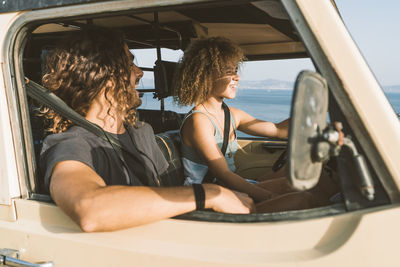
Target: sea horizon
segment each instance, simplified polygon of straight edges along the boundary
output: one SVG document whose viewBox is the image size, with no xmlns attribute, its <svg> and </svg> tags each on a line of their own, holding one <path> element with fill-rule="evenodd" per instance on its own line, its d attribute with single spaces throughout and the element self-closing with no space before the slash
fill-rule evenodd
<svg viewBox="0 0 400 267">
<path fill-rule="evenodd" d="M 242 110 L 256 118 L 259 119 L 276 123 L 284 120 L 290 117 L 290 112 L 293 90 L 274 90 L 266 89 L 262 90 L 258 89 L 239 89 L 236 98 L 229 100 L 224 100 L 228 105 Z M 160 101 L 152 97 L 152 94 L 146 93 L 142 99 L 142 104 L 140 108 L 145 109 L 160 109 Z M 181 113 L 187 113 L 193 107 L 189 106 L 185 106 L 181 107 L 174 103 L 172 97 L 169 97 L 164 100 L 165 110 L 169 110 Z M 385 93 L 385 94 L 392 106 L 396 114 L 400 113 L 400 93 Z M 248 137 L 250 136 L 239 131 L 238 132 L 238 137 Z"/>
<path fill-rule="evenodd" d="M 239 84 L 238 91 L 245 90 L 256 90 L 283 91 L 292 91 L 294 87 L 295 81 L 289 81 L 274 79 L 263 79 L 261 80 L 240 80 Z M 386 93 L 400 93 L 400 85 L 396 84 L 390 85 L 381 85 L 382 90 Z M 140 88 L 146 89 L 150 88 L 154 88 L 154 78 L 142 78 L 140 84 Z"/>
<path fill-rule="evenodd" d="M 225 100 L 228 105 L 245 111 L 255 117 L 264 120 L 275 122 L 277 122 L 289 117 L 293 90 L 291 89 L 238 89 L 236 98 L 229 100 Z M 145 93 L 142 99 L 142 104 L 139 108 L 146 109 L 160 109 L 160 101 L 154 99 L 152 93 Z M 189 106 L 179 106 L 174 102 L 172 97 L 169 97 L 164 100 L 165 110 L 169 110 L 181 113 L 186 113 L 193 107 Z M 384 92 L 396 114 L 400 113 L 400 92 Z"/>
</svg>

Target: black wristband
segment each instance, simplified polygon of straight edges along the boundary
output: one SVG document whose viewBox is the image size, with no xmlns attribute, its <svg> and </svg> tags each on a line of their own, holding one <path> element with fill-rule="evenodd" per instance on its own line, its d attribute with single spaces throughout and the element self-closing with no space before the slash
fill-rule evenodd
<svg viewBox="0 0 400 267">
<path fill-rule="evenodd" d="M 196 205 L 196 210 L 203 210 L 205 207 L 205 192 L 203 187 L 202 184 L 192 184 L 192 185 L 194 192 L 195 199 Z"/>
</svg>

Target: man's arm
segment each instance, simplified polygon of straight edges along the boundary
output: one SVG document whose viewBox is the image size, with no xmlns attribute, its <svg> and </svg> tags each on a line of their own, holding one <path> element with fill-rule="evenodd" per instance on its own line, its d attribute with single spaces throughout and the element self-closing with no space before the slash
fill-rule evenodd
<svg viewBox="0 0 400 267">
<path fill-rule="evenodd" d="M 90 167 L 78 161 L 62 161 L 54 166 L 50 184 L 50 193 L 56 204 L 65 212 L 86 232 L 115 230 L 140 225 L 167 218 L 195 210 L 196 206 L 192 187 L 180 187 L 162 188 L 126 186 L 106 186 L 102 178 Z M 206 197 L 205 207 L 219 212 L 236 213 L 248 213 L 254 208 L 252 200 L 245 194 L 237 193 L 213 184 L 204 185 Z"/>
</svg>

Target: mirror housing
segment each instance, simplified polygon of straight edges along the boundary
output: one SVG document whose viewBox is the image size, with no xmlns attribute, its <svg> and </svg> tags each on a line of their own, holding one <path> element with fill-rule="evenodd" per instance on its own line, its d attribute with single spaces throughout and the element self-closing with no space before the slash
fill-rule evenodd
<svg viewBox="0 0 400 267">
<path fill-rule="evenodd" d="M 288 179 L 292 186 L 298 190 L 306 190 L 312 188 L 318 183 L 322 168 L 322 162 L 314 158 L 313 154 L 314 145 L 319 138 L 326 127 L 328 106 L 328 88 L 325 79 L 317 73 L 310 71 L 302 71 L 298 76 L 296 80 L 292 102 L 289 133 L 288 150 L 288 165 L 287 163 Z"/>
</svg>

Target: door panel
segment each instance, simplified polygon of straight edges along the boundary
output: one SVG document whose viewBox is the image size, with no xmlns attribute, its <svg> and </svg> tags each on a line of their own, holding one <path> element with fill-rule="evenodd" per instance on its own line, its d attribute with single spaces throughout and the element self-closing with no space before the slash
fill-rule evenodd
<svg viewBox="0 0 400 267">
<path fill-rule="evenodd" d="M 366 266 L 392 266 L 398 249 L 397 243 L 400 238 L 397 223 L 400 219 L 400 208 L 396 206 L 377 208 L 321 218 L 306 220 L 254 223 L 218 223 L 190 221 L 171 219 L 151 224 L 119 231 L 104 233 L 82 233 L 73 222 L 54 205 L 28 200 L 16 200 L 18 219 L 15 223 L 0 220 L 0 247 L 18 249 L 20 253 L 21 259 L 34 262 L 45 261 L 53 261 L 56 266 L 233 266 L 347 266 L 351 263 Z"/>
<path fill-rule="evenodd" d="M 272 172 L 272 167 L 274 163 L 279 157 L 282 153 L 286 146 L 286 141 L 276 141 L 254 140 L 250 140 L 240 139 L 238 141 L 239 147 L 237 152 L 235 155 L 235 164 L 237 168 L 236 173 L 243 177 L 250 179 L 256 179 L 267 174 Z"/>
</svg>

